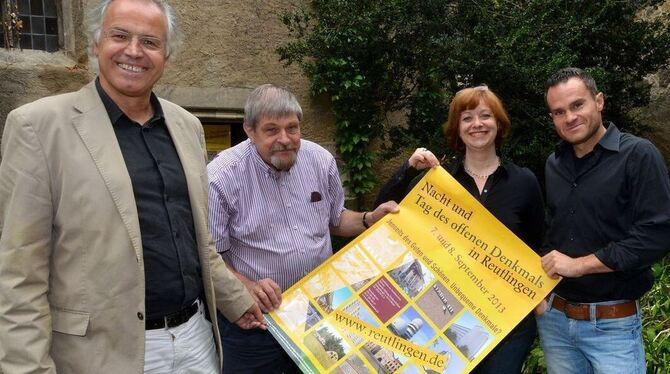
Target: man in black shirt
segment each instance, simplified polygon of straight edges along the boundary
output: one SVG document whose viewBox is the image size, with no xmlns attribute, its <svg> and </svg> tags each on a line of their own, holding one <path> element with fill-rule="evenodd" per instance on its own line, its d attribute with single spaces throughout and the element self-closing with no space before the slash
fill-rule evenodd
<svg viewBox="0 0 670 374">
<path fill-rule="evenodd" d="M 239 280 L 228 269 L 214 249 L 207 227 L 207 179 L 203 130 L 197 118 L 175 104 L 155 97 L 152 91 L 176 45 L 175 20 L 165 0 L 104 0 L 90 12 L 91 49 L 99 66 L 98 78 L 77 92 L 45 98 L 10 112 L 2 139 L 0 171 L 0 373 L 221 373 L 219 328 L 216 319 L 216 309 L 243 328 L 264 327 L 262 313 Z M 212 318 L 211 324 L 204 318 L 207 311 Z"/>
<path fill-rule="evenodd" d="M 662 156 L 649 141 L 619 131 L 613 123 L 603 123 L 601 115 L 604 105 L 604 96 L 597 89 L 593 78 L 579 68 L 566 68 L 558 71 L 547 82 L 546 101 L 557 132 L 563 140 L 548 159 L 546 165 L 548 228 L 541 265 L 550 276 L 564 278 L 547 301 L 538 307 L 538 329 L 549 373 L 646 373 L 641 333 L 639 299 L 654 284 L 650 266 L 664 256 L 670 247 L 670 185 Z"/>
</svg>

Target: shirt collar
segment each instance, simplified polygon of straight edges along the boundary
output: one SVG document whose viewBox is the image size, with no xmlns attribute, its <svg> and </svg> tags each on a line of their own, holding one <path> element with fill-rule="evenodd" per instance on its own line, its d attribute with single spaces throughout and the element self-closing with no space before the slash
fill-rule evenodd
<svg viewBox="0 0 670 374">
<path fill-rule="evenodd" d="M 615 152 L 618 152 L 620 147 L 620 141 L 621 133 L 618 129 L 614 124 L 610 122 L 606 122 L 605 125 L 607 128 L 605 135 L 599 141 L 598 145 L 605 149 Z"/>
<path fill-rule="evenodd" d="M 511 162 L 508 160 L 502 157 L 500 157 L 501 162 L 500 164 L 499 171 L 501 176 L 505 176 L 505 177 L 509 175 L 509 170 Z"/>
<path fill-rule="evenodd" d="M 612 122 L 607 121 L 603 123 L 606 128 L 606 132 L 604 135 L 596 145 L 598 147 L 614 152 L 618 152 L 620 147 L 620 141 L 621 133 L 618 129 Z M 555 149 L 556 156 L 558 157 L 565 152 L 572 152 L 572 145 L 566 141 L 562 140 L 557 145 Z"/>
<path fill-rule="evenodd" d="M 119 119 L 126 114 L 120 109 L 120 108 L 103 89 L 100 83 L 100 79 L 98 76 L 95 81 L 95 86 L 112 124 L 116 124 Z M 150 98 L 150 102 L 154 111 L 154 116 L 146 123 L 153 123 L 157 120 L 163 119 L 164 115 L 159 101 L 156 95 L 152 91 Z"/>
</svg>

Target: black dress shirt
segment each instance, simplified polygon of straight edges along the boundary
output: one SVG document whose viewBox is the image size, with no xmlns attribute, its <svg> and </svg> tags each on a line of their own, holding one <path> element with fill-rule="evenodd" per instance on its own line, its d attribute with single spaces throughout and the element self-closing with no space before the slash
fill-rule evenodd
<svg viewBox="0 0 670 374">
<path fill-rule="evenodd" d="M 541 190 L 537 179 L 529 169 L 520 167 L 508 161 L 502 161 L 501 165 L 487 180 L 481 194 L 473 178 L 465 172 L 462 160 L 456 158 L 447 162 L 443 167 L 474 197 L 502 223 L 530 247 L 537 251 L 542 243 L 544 215 L 544 211 Z M 375 202 L 375 206 L 389 200 L 400 202 L 427 171 L 419 171 L 405 162 L 381 189 Z"/>
<path fill-rule="evenodd" d="M 154 116 L 143 125 L 129 119 L 104 91 L 96 79 L 96 87 L 106 109 L 113 127 L 131 180 L 138 213 L 142 242 L 146 292 L 145 306 L 147 319 L 160 318 L 191 304 L 200 296 L 203 290 L 199 258 L 187 184 L 181 162 L 166 126 L 161 106 L 156 96 L 152 92 L 151 103 L 154 110 Z"/>
<path fill-rule="evenodd" d="M 557 287 L 556 293 L 568 300 L 579 302 L 594 302 L 638 299 L 653 286 L 653 276 L 649 267 L 664 256 L 670 248 L 670 183 L 664 162 L 658 151 L 649 141 L 619 131 L 613 124 L 609 124 L 606 132 L 592 152 L 580 159 L 575 156 L 572 146 L 562 141 L 546 162 L 547 214 L 548 229 L 543 254 L 555 249 L 573 258 L 593 254 L 614 272 L 588 275 L 577 278 L 564 278 Z"/>
</svg>

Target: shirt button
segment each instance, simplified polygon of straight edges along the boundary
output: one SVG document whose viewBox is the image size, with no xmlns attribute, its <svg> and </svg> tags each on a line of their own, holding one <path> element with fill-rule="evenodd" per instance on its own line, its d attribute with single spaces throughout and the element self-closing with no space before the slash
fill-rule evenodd
<svg viewBox="0 0 670 374">
<path fill-rule="evenodd" d="M 487 193 L 487 189 L 484 189 L 483 192 L 486 193 Z"/>
<path fill-rule="evenodd" d="M 140 312 L 139 313 L 138 311 L 137 316 L 139 320 L 143 320 L 144 318 L 143 314 Z"/>
<path fill-rule="evenodd" d="M 290 208 L 291 208 L 291 204 L 287 204 L 287 207 Z"/>
<path fill-rule="evenodd" d="M 298 226 L 293 226 L 294 231 L 295 230 L 298 230 Z"/>
<path fill-rule="evenodd" d="M 574 237 L 570 237 L 570 241 L 574 241 Z"/>
<path fill-rule="evenodd" d="M 572 188 L 576 188 L 577 187 L 577 183 L 575 182 L 572 183 Z"/>
</svg>

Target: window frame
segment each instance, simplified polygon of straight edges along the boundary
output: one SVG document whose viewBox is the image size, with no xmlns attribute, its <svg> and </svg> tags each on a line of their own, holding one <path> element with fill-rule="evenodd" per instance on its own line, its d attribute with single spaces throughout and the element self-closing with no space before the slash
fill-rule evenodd
<svg viewBox="0 0 670 374">
<path fill-rule="evenodd" d="M 50 51 L 46 50 L 46 40 L 44 49 L 21 48 L 21 39 L 18 44 L 10 48 L 4 44 L 4 32 L 0 33 L 0 40 L 2 44 L 0 48 L 12 51 L 36 51 L 46 53 L 52 53 L 63 52 L 74 55 L 75 51 L 75 32 L 73 20 L 73 5 L 71 0 L 41 0 L 43 8 L 45 1 L 53 1 L 56 11 L 57 34 L 58 44 L 57 49 Z M 29 17 L 32 23 L 32 17 L 53 18 L 44 14 L 34 16 L 23 13 L 23 17 Z M 4 20 L 5 3 L 3 0 L 2 7 L 3 15 L 2 19 Z M 21 35 L 27 34 L 32 35 L 32 30 L 28 31 L 24 30 Z M 46 34 L 46 23 L 43 31 L 45 36 L 54 34 Z"/>
</svg>

